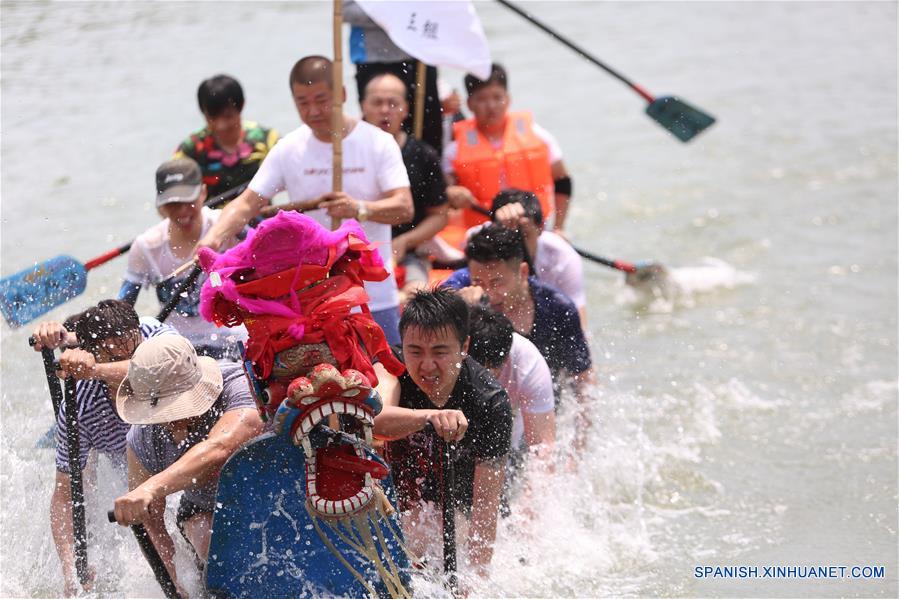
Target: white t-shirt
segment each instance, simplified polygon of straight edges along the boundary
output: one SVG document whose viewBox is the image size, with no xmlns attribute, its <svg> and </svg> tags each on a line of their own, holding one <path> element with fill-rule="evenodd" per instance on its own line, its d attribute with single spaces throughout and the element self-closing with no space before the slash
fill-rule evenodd
<svg viewBox="0 0 899 599">
<path fill-rule="evenodd" d="M 533 414 L 545 414 L 554 410 L 554 397 L 551 374 L 545 360 L 532 342 L 517 333 L 513 333 L 513 340 L 509 356 L 496 379 L 506 390 L 509 397 L 513 413 L 512 448 L 520 448 L 523 444 L 524 426 L 522 412 Z"/>
<path fill-rule="evenodd" d="M 262 197 L 269 198 L 286 189 L 291 202 L 315 199 L 332 190 L 332 145 L 317 140 L 308 126 L 304 125 L 285 136 L 272 148 L 249 185 L 251 189 Z M 358 122 L 342 141 L 343 191 L 354 199 L 365 202 L 377 200 L 384 192 L 409 186 L 409 180 L 398 144 L 391 135 L 366 122 Z M 391 225 L 366 221 L 362 226 L 370 242 L 376 244 L 390 276 L 382 282 L 366 282 L 365 287 L 370 297 L 369 307 L 373 312 L 399 306 L 396 283 L 392 270 Z M 331 224 L 325 209 L 307 211 L 308 215 L 327 227 Z"/>
<path fill-rule="evenodd" d="M 573 247 L 562 237 L 549 231 L 543 231 L 537 239 L 537 254 L 534 266 L 537 272 L 537 278 L 554 286 L 570 298 L 579 310 L 587 305 L 583 276 L 583 264 L 581 258 Z"/>
<path fill-rule="evenodd" d="M 144 286 L 156 285 L 187 261 L 172 254 L 169 232 L 169 219 L 164 219 L 137 237 L 133 243 L 129 254 L 128 265 L 124 277 L 129 282 Z M 220 328 L 206 321 L 198 314 L 199 292 L 206 277 L 205 273 L 200 275 L 186 301 L 172 312 L 167 321 L 171 325 L 195 346 L 226 347 L 240 341 L 245 341 L 248 336 L 245 327 Z M 206 234 L 220 216 L 220 211 L 203 207 L 202 212 L 203 223 L 201 237 Z M 169 293 L 181 282 L 177 279 L 164 284 Z M 228 247 L 238 241 L 234 239 Z"/>
<path fill-rule="evenodd" d="M 550 164 L 554 164 L 563 159 L 561 148 L 556 139 L 546 130 L 536 123 L 532 123 L 532 129 L 535 135 L 547 144 Z M 453 141 L 444 147 L 442 163 L 442 167 L 445 174 L 449 174 L 454 172 L 453 162 L 456 158 L 457 152 L 457 143 Z M 502 146 L 502 139 L 494 141 L 493 145 L 497 149 Z"/>
</svg>

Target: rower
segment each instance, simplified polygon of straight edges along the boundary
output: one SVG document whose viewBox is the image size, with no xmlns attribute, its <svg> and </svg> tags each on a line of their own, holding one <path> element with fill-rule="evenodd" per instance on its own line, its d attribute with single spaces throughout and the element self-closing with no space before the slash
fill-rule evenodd
<svg viewBox="0 0 899 599">
<path fill-rule="evenodd" d="M 540 200 L 544 216 L 548 217 L 554 213 L 553 231 L 562 234 L 572 189 L 571 180 L 562 159 L 562 152 L 556 140 L 544 129 L 535 123 L 528 112 L 508 112 L 511 99 L 508 90 L 508 79 L 505 68 L 493 63 L 490 75 L 485 81 L 469 74 L 464 79 L 468 97 L 467 105 L 475 117 L 454 124 L 454 141 L 444 150 L 443 167 L 449 181 L 448 198 L 452 207 L 463 209 L 463 226 L 467 228 L 485 221 L 485 216 L 469 208 L 474 203 L 488 210 L 495 195 L 502 189 L 517 188 L 535 193 Z"/>
<path fill-rule="evenodd" d="M 557 288 L 573 301 L 578 310 L 582 327 L 587 333 L 586 295 L 584 290 L 583 269 L 582 261 L 577 252 L 565 238 L 544 228 L 544 220 L 542 210 L 537 196 L 531 192 L 515 189 L 507 189 L 500 192 L 494 197 L 491 209 L 494 222 L 509 228 L 518 230 L 524 241 L 526 249 L 534 267 L 534 273 L 537 278 Z M 479 226 L 468 230 L 468 238 L 481 228 Z"/>
<path fill-rule="evenodd" d="M 115 500 L 115 518 L 120 525 L 143 524 L 173 580 L 178 585 L 174 560 L 175 547 L 163 521 L 167 496 L 183 490 L 176 518 L 178 528 L 193 550 L 199 564 L 206 563 L 219 473 L 224 464 L 240 447 L 263 431 L 263 425 L 242 369 L 238 365 L 198 356 L 188 340 L 178 335 L 169 335 L 146 341 L 135 351 L 116 397 L 116 407 L 121 419 L 133 425 L 127 435 L 127 451 L 129 492 Z"/>
<path fill-rule="evenodd" d="M 166 161 L 156 171 L 156 207 L 164 219 L 137 237 L 128 256 L 128 264 L 118 297 L 134 305 L 142 288 L 153 285 L 161 305 L 167 304 L 184 279 L 190 275 L 187 271 L 173 278 L 168 275 L 193 258 L 195 245 L 202 235 L 210 229 L 222 213 L 203 206 L 207 193 L 199 165 L 188 157 Z M 218 327 L 202 318 L 199 312 L 200 288 L 206 278 L 204 274 L 175 306 L 170 322 L 178 331 L 192 342 L 199 354 L 234 361 L 239 359 L 238 342 L 247 340 L 247 330 L 242 326 L 232 328 Z M 230 247 L 238 243 L 237 237 L 231 237 L 225 247 Z"/>
<path fill-rule="evenodd" d="M 447 213 L 446 184 L 441 172 L 439 156 L 429 145 L 408 135 L 401 127 L 408 110 L 405 84 L 394 75 L 388 73 L 374 76 L 365 87 L 362 108 L 364 120 L 379 127 L 394 137 L 401 149 L 403 159 L 409 178 L 415 213 L 412 222 L 392 226 L 392 245 L 395 262 L 405 268 L 405 282 L 400 290 L 401 304 L 413 292 L 428 285 L 430 264 L 426 257 L 417 256 L 416 250 L 423 244 L 430 241 L 447 223 Z"/>
<path fill-rule="evenodd" d="M 516 332 L 508 318 L 501 313 L 483 305 L 477 305 L 470 308 L 470 337 L 469 356 L 488 370 L 508 393 L 513 414 L 512 451 L 529 452 L 542 456 L 548 456 L 555 443 L 555 421 L 552 376 L 544 358 L 530 340 Z"/>
<path fill-rule="evenodd" d="M 479 304 L 484 296 L 491 307 L 505 315 L 518 333 L 528 338 L 540 351 L 551 371 L 556 393 L 556 404 L 563 388 L 572 386 L 577 400 L 578 420 L 575 449 L 579 450 L 583 448 L 590 425 L 590 392 L 594 382 L 590 351 L 579 320 L 577 309 L 570 299 L 553 287 L 530 275 L 520 232 L 489 223 L 469 239 L 465 251 L 469 264 L 469 271 L 457 271 L 445 281 L 444 285 L 462 290 L 463 295 L 470 304 Z"/>
<path fill-rule="evenodd" d="M 83 471 L 91 451 L 104 454 L 121 474 L 121 487 L 125 486 L 125 453 L 126 435 L 130 427 L 117 416 L 109 390 L 116 389 L 127 372 L 129 360 L 137 347 L 145 340 L 162 335 L 175 335 L 174 329 L 148 317 L 139 318 L 130 305 L 118 300 L 105 300 L 85 311 L 71 316 L 62 324 L 52 321 L 41 323 L 32 334 L 35 350 L 64 348 L 59 360 L 61 378 L 72 377 L 76 379 L 76 403 L 78 407 L 78 458 Z M 72 519 L 70 512 L 71 495 L 65 402 L 59 405 L 56 427 L 56 478 L 50 506 L 50 519 L 53 538 L 63 571 L 65 596 L 75 596 L 79 589 L 76 575 Z M 91 591 L 92 579 L 84 588 Z"/>
<path fill-rule="evenodd" d="M 454 290 L 440 288 L 433 291 L 418 291 L 407 303 L 400 324 L 402 348 L 398 355 L 405 362 L 406 372 L 398 379 L 379 376 L 383 410 L 374 420 L 374 435 L 388 440 L 387 453 L 397 491 L 400 508 L 404 511 L 403 528 L 411 548 L 419 554 L 440 555 L 433 543 L 442 536 L 427 525 L 440 511 L 444 498 L 441 485 L 445 480 L 441 457 L 445 444 L 451 444 L 455 476 L 450 495 L 454 507 L 469 515 L 469 558 L 479 575 L 486 576 L 492 557 L 499 503 L 504 477 L 504 468 L 510 445 L 512 418 L 508 395 L 485 368 L 466 355 L 468 347 L 468 306 Z"/>
<path fill-rule="evenodd" d="M 237 80 L 227 75 L 217 75 L 201 82 L 197 94 L 199 108 L 206 121 L 206 126 L 190 134 L 178 147 L 173 158 L 190 158 L 198 163 L 203 173 L 203 181 L 212 196 L 217 196 L 250 180 L 256 172 L 265 157 L 278 140 L 278 133 L 273 129 L 263 127 L 253 121 L 242 121 L 241 116 L 245 101 L 242 87 Z"/>
<path fill-rule="evenodd" d="M 332 101 L 335 93 L 345 97 L 345 89 L 332 90 L 332 62 L 324 56 L 306 56 L 293 66 L 289 79 L 293 99 L 303 125 L 283 138 L 271 151 L 245 191 L 235 200 L 223 209 L 221 218 L 203 237 L 197 245 L 219 250 L 268 204 L 273 196 L 286 188 L 292 202 L 316 201 L 319 208 L 307 214 L 327 227 L 333 219 L 355 219 L 361 223 L 369 240 L 377 245 L 389 274 L 385 281 L 365 283 L 373 317 L 392 343 L 398 343 L 399 304 L 396 284 L 391 267 L 391 226 L 408 222 L 413 217 L 413 205 L 409 188 L 409 181 L 399 148 L 392 136 L 369 124 L 344 115 L 342 132 L 343 191 L 332 192 Z"/>
</svg>

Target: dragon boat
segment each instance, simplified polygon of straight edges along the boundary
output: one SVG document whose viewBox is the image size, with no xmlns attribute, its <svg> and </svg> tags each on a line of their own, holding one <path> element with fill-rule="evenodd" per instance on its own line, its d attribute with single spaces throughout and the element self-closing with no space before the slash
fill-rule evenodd
<svg viewBox="0 0 899 599">
<path fill-rule="evenodd" d="M 253 230 L 242 243 L 221 254 L 205 249 L 199 252 L 199 262 L 209 276 L 201 291 L 201 314 L 221 326 L 246 325 L 250 336 L 244 351 L 244 367 L 260 413 L 272 429 L 237 452 L 224 466 L 220 476 L 206 576 L 207 591 L 221 597 L 296 596 L 411 597 L 409 573 L 415 559 L 405 548 L 394 500 L 394 490 L 387 464 L 372 448 L 373 419 L 381 409 L 373 358 L 395 376 L 403 372 L 368 308 L 364 282 L 382 280 L 388 276 L 380 257 L 356 221 L 347 221 L 335 231 L 328 231 L 314 220 L 296 212 L 282 212 Z"/>
</svg>

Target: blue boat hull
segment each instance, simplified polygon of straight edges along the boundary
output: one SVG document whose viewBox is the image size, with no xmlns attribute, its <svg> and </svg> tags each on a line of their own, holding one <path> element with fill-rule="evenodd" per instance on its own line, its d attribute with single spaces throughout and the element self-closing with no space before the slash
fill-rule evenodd
<svg viewBox="0 0 899 599">
<path fill-rule="evenodd" d="M 207 571 L 206 588 L 216 596 L 241 597 L 284 597 L 317 596 L 368 597 L 365 588 L 338 560 L 321 540 L 305 507 L 305 455 L 284 435 L 265 434 L 237 453 L 225 465 L 220 476 Z M 386 595 L 386 589 L 379 580 L 371 563 L 336 537 L 326 525 L 324 531 L 350 564 L 354 566 L 380 594 Z M 405 582 L 408 589 L 409 560 L 382 520 L 381 525 L 392 560 L 405 574 Z M 390 477 L 380 482 L 387 496 L 393 503 L 393 485 Z M 393 528 L 399 535 L 400 527 L 397 515 L 389 518 Z"/>
</svg>

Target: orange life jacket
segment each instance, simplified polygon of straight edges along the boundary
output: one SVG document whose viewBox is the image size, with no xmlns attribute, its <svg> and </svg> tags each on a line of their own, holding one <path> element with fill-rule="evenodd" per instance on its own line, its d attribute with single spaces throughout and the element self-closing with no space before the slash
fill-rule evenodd
<svg viewBox="0 0 899 599">
<path fill-rule="evenodd" d="M 490 209 L 495 195 L 503 189 L 516 188 L 535 193 L 539 199 L 545 218 L 551 214 L 554 206 L 553 185 L 548 147 L 544 141 L 533 132 L 531 114 L 525 112 L 507 113 L 502 146 L 496 149 L 478 129 L 474 119 L 468 119 L 454 124 L 454 135 L 457 151 L 453 166 L 458 183 L 470 190 L 482 207 Z M 464 226 L 470 227 L 486 221 L 487 217 L 467 208 L 464 212 Z"/>
</svg>

